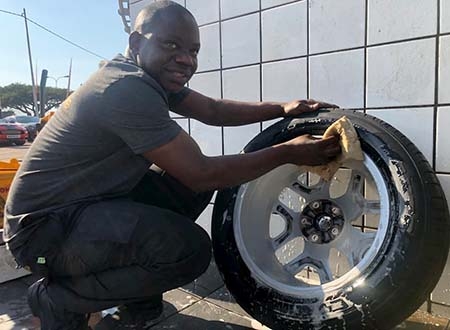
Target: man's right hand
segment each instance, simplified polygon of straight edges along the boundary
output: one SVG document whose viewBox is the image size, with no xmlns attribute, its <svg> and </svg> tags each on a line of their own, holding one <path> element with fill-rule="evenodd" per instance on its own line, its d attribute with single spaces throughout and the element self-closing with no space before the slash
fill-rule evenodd
<svg viewBox="0 0 450 330">
<path fill-rule="evenodd" d="M 288 162 L 299 165 L 308 165 L 312 166 L 325 164 L 331 161 L 338 156 L 341 152 L 338 136 L 333 136 L 323 139 L 314 137 L 308 134 L 306 134 L 295 138 L 284 143 L 290 147 L 291 160 Z"/>
<path fill-rule="evenodd" d="M 198 145 L 186 132 L 181 131 L 174 139 L 160 147 L 145 152 L 144 157 L 166 171 L 172 176 L 194 191 L 199 192 L 235 186 L 254 179 L 281 165 L 288 163 L 303 165 L 318 165 L 325 164 L 330 161 L 340 153 L 339 138 L 334 136 L 324 139 L 315 138 L 310 135 L 300 136 L 286 142 L 249 153 L 211 157 L 203 155 Z"/>
</svg>

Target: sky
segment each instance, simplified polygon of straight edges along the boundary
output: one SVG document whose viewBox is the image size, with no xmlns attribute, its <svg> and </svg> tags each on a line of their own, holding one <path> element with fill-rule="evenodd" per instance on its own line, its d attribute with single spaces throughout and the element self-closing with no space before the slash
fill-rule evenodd
<svg viewBox="0 0 450 330">
<path fill-rule="evenodd" d="M 25 8 L 27 17 L 37 23 L 102 57 L 109 59 L 119 53 L 123 53 L 127 43 L 128 37 L 118 12 L 118 0 L 0 0 L 0 10 L 21 14 Z M 59 78 L 69 74 L 69 62 L 72 58 L 72 68 L 71 89 L 76 89 L 98 68 L 98 64 L 103 59 L 86 52 L 57 37 L 29 22 L 28 24 L 30 39 L 34 74 L 38 73 L 38 83 L 41 76 L 41 71 L 46 68 L 50 77 L 58 78 L 57 87 L 67 88 L 68 78 Z M 17 82 L 31 85 L 31 77 L 25 30 L 24 18 L 7 14 L 0 11 L 0 87 Z M 47 82 L 48 86 L 56 87 L 56 81 L 50 78 Z"/>
</svg>

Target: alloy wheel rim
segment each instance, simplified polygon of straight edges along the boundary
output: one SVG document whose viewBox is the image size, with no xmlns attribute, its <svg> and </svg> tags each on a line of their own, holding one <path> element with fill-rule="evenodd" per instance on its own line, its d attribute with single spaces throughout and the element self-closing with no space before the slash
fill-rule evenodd
<svg viewBox="0 0 450 330">
<path fill-rule="evenodd" d="M 324 293 L 350 284 L 354 286 L 362 284 L 361 275 L 374 260 L 381 247 L 387 233 L 389 218 L 389 206 L 387 186 L 380 171 L 372 159 L 365 154 L 363 162 L 351 161 L 344 164 L 339 171 L 347 175 L 349 182 L 341 183 L 336 175 L 329 183 L 321 179 L 314 183 L 313 176 L 302 168 L 294 165 L 284 165 L 251 182 L 242 185 L 238 191 L 235 204 L 233 228 L 236 243 L 242 258 L 254 277 L 269 287 L 284 294 L 305 297 L 316 297 Z M 377 218 L 376 229 L 359 226 L 359 220 Z M 341 185 L 346 185 L 339 196 L 333 196 L 333 189 Z M 369 185 L 374 192 L 370 193 Z"/>
</svg>

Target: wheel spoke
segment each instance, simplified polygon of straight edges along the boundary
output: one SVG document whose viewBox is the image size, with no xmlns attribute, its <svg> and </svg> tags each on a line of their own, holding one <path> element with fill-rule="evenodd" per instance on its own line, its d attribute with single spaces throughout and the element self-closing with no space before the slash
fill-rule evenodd
<svg viewBox="0 0 450 330">
<path fill-rule="evenodd" d="M 292 234 L 292 232 L 291 227 L 273 239 L 272 243 L 274 251 L 277 251 L 278 249 L 286 244 L 294 238 L 296 237 Z"/>
<path fill-rule="evenodd" d="M 277 214 L 282 217 L 285 221 L 285 230 L 272 240 L 272 244 L 275 251 L 287 243 L 291 240 L 296 237 L 296 236 L 293 230 L 293 221 L 294 217 L 298 218 L 298 214 L 281 203 L 278 203 L 274 208 L 273 213 Z"/>
<path fill-rule="evenodd" d="M 311 186 L 307 186 L 302 183 L 297 181 L 293 183 L 290 188 L 295 192 L 303 197 L 308 202 L 315 199 L 329 199 L 330 197 L 329 188 L 330 190 L 330 183 L 321 178 L 317 183 Z"/>
<path fill-rule="evenodd" d="M 282 203 L 278 203 L 274 206 L 273 213 L 274 213 L 279 215 L 285 219 L 285 221 L 291 225 L 294 219 L 299 217 L 299 213 L 293 210 L 284 204 Z"/>
<path fill-rule="evenodd" d="M 378 200 L 365 200 L 364 207 L 364 211 L 362 211 L 366 214 L 380 214 L 380 201 Z"/>
<path fill-rule="evenodd" d="M 354 196 L 351 196 L 346 194 L 346 195 L 340 197 L 334 200 L 341 209 L 346 220 L 347 221 L 352 222 L 356 220 L 362 215 L 363 215 L 365 210 L 364 205 L 364 201 L 362 200 L 355 200 Z"/>
<path fill-rule="evenodd" d="M 348 227 L 351 229 L 346 229 L 350 232 L 344 233 L 347 237 L 340 242 L 335 248 L 342 252 L 347 259 L 350 267 L 356 266 L 362 259 L 365 253 L 371 246 L 376 236 L 376 232 L 367 232 L 365 233 L 353 227 Z"/>
<path fill-rule="evenodd" d="M 329 261 L 329 247 L 314 245 L 310 243 L 306 243 L 305 246 L 304 251 L 284 266 L 285 270 L 294 276 L 304 269 L 306 266 L 310 266 L 316 270 L 322 284 L 329 282 L 333 280 L 333 276 L 331 268 Z"/>
<path fill-rule="evenodd" d="M 361 195 L 362 197 L 362 191 L 364 180 L 364 178 L 359 171 L 353 170 L 352 171 L 351 177 L 346 194 L 351 193 L 349 194 L 356 195 Z"/>
<path fill-rule="evenodd" d="M 332 273 L 330 264 L 328 259 L 324 260 L 320 260 L 320 266 L 317 270 L 321 281 L 321 284 L 324 284 L 333 280 L 334 277 Z"/>
<path fill-rule="evenodd" d="M 331 269 L 330 264 L 328 260 L 318 260 L 308 256 L 305 256 L 305 254 L 302 254 L 296 258 L 292 261 L 284 266 L 287 271 L 294 276 L 304 269 L 307 265 L 315 269 L 320 279 L 320 284 L 324 284 L 333 280 L 333 275 Z"/>
<path fill-rule="evenodd" d="M 293 275 L 295 275 L 306 265 L 312 264 L 313 260 L 313 259 L 304 252 L 303 252 L 288 263 L 283 266 L 285 270 L 292 274 Z"/>
<path fill-rule="evenodd" d="M 345 218 L 349 221 L 352 222 L 359 218 L 365 212 L 367 204 L 365 199 L 362 194 L 362 190 L 364 179 L 360 172 L 353 170 L 346 192 L 344 195 L 334 200 L 343 210 Z M 370 207 L 375 207 L 374 205 L 370 205 Z"/>
</svg>

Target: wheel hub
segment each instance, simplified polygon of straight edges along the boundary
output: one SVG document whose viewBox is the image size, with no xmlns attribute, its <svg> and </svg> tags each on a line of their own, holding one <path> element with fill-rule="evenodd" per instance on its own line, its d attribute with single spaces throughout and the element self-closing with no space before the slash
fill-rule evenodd
<svg viewBox="0 0 450 330">
<path fill-rule="evenodd" d="M 344 225 L 344 220 L 341 209 L 336 204 L 329 200 L 317 200 L 308 204 L 303 210 L 300 217 L 300 224 L 301 230 L 305 238 L 312 243 L 321 244 L 329 243 L 338 237 L 342 230 Z"/>
</svg>

